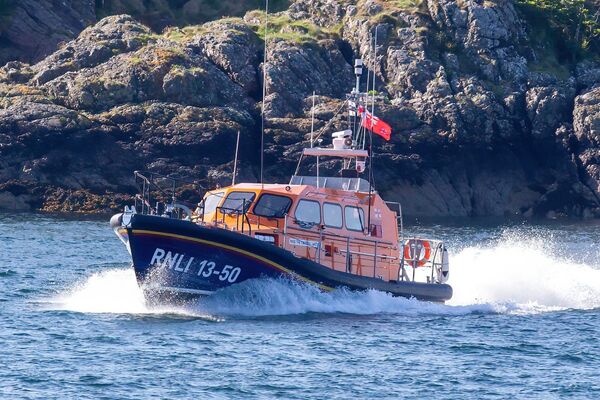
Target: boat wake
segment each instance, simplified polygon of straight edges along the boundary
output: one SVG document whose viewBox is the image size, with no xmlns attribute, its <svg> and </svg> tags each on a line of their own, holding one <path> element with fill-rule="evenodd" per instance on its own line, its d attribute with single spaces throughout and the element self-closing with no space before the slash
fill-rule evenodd
<svg viewBox="0 0 600 400">
<path fill-rule="evenodd" d="M 452 256 L 450 283 L 454 290 L 454 297 L 446 305 L 423 302 L 412 299 L 397 298 L 385 293 L 375 291 L 355 292 L 343 289 L 325 293 L 311 286 L 286 280 L 265 279 L 248 281 L 221 291 L 192 305 L 179 308 L 151 308 L 145 304 L 143 295 L 136 282 L 133 270 L 129 268 L 114 268 L 95 274 L 51 300 L 52 308 L 88 313 L 149 314 L 183 314 L 191 317 L 230 316 L 252 317 L 314 313 L 343 313 L 364 315 L 385 313 L 409 315 L 459 315 L 489 313 L 527 314 L 572 309 L 591 309 L 600 307 L 600 268 L 558 257 L 534 240 L 525 241 L 504 237 L 496 243 L 483 247 L 467 247 Z"/>
<path fill-rule="evenodd" d="M 499 312 L 521 312 L 525 313 L 571 309 L 589 309 L 600 308 L 600 265 L 589 264 L 564 256 L 559 249 L 554 248 L 553 241 L 540 237 L 525 238 L 522 234 L 507 233 L 490 245 L 482 247 L 467 247 L 454 256 L 451 261 L 451 278 L 449 283 L 453 286 L 454 296 L 447 304 L 454 305 L 492 304 Z"/>
</svg>

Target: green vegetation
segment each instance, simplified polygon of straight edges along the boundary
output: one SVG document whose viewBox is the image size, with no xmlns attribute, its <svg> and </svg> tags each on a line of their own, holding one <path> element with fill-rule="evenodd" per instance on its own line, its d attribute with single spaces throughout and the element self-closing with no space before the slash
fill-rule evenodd
<svg viewBox="0 0 600 400">
<path fill-rule="evenodd" d="M 173 41 L 180 42 L 185 42 L 192 39 L 195 36 L 207 32 L 206 26 L 202 25 L 195 25 L 189 26 L 183 28 L 173 27 L 168 28 L 164 31 L 163 36 L 168 39 Z"/>
<path fill-rule="evenodd" d="M 554 51 L 550 49 L 538 46 L 536 46 L 536 61 L 529 64 L 529 70 L 536 72 L 548 73 L 560 79 L 564 80 L 569 78 L 571 63 L 573 55 L 567 55 L 567 59 L 561 60 L 559 57 L 560 52 Z"/>
<path fill-rule="evenodd" d="M 177 42 L 188 42 L 198 35 L 201 35 L 212 31 L 215 32 L 241 33 L 230 25 L 226 25 L 229 23 L 235 23 L 244 24 L 243 20 L 240 18 L 229 17 L 231 18 L 224 18 L 214 22 L 201 25 L 192 25 L 181 28 L 177 27 L 170 27 L 165 30 L 162 36 L 170 40 Z"/>
<path fill-rule="evenodd" d="M 282 14 L 277 15 L 269 15 L 268 22 L 268 29 L 267 31 L 269 39 L 277 38 L 297 43 L 304 43 L 322 39 L 329 38 L 339 35 L 341 26 L 336 26 L 332 28 L 322 28 L 307 20 L 292 20 L 288 15 Z M 249 13 L 250 19 L 258 22 L 251 26 L 263 40 L 265 37 L 265 12 L 256 10 Z"/>
<path fill-rule="evenodd" d="M 529 23 L 530 39 L 535 49 L 539 59 L 537 65 L 532 66 L 541 71 L 564 75 L 565 71 L 565 63 L 574 63 L 583 59 L 596 57 L 600 48 L 600 10 L 584 0 L 517 0 L 517 7 Z"/>
<path fill-rule="evenodd" d="M 161 37 L 161 35 L 155 34 L 151 33 L 153 34 L 142 34 L 136 37 L 142 42 L 143 45 L 146 45 L 151 42 L 154 42 Z"/>
<path fill-rule="evenodd" d="M 124 13 L 130 14 L 156 31 L 160 31 L 168 26 L 182 26 L 200 24 L 228 16 L 242 16 L 249 10 L 264 8 L 264 0 L 134 0 L 95 0 L 97 18 Z M 269 0 L 270 13 L 285 10 L 289 5 L 290 0 Z"/>
<path fill-rule="evenodd" d="M 386 8 L 390 9 L 394 9 L 399 11 L 410 10 L 418 10 L 424 2 L 423 0 L 394 0 L 385 2 Z"/>
<path fill-rule="evenodd" d="M 385 23 L 383 22 L 391 23 L 395 25 L 399 22 L 396 15 L 402 12 L 407 13 L 423 13 L 428 15 L 426 0 L 382 0 L 377 3 L 382 6 L 382 11 L 375 15 L 369 18 L 374 22 Z"/>
<path fill-rule="evenodd" d="M 140 57 L 136 56 L 131 56 L 129 59 L 130 63 L 133 65 L 138 65 L 142 63 L 142 59 Z"/>
<path fill-rule="evenodd" d="M 197 67 L 187 68 L 181 65 L 172 65 L 170 72 L 175 75 L 180 76 L 184 76 L 185 74 L 198 75 L 202 74 L 206 72 L 203 68 L 199 67 Z"/>
</svg>

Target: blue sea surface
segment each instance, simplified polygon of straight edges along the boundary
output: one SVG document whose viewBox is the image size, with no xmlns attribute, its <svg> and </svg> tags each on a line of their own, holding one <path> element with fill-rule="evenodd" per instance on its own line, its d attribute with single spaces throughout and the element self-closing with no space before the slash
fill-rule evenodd
<svg viewBox="0 0 600 400">
<path fill-rule="evenodd" d="M 104 220 L 77 220 L 26 214 L 0 214 L 0 397 L 8 399 L 137 399 L 286 398 L 309 399 L 337 398 L 470 399 L 527 399 L 600 398 L 600 224 L 575 222 L 535 224 L 470 221 L 443 221 L 408 224 L 406 235 L 422 234 L 442 238 L 449 243 L 454 298 L 445 305 L 396 298 L 375 291 L 356 293 L 343 290 L 323 294 L 312 287 L 276 280 L 246 282 L 184 308 L 148 308 L 136 284 L 126 250 Z"/>
</svg>

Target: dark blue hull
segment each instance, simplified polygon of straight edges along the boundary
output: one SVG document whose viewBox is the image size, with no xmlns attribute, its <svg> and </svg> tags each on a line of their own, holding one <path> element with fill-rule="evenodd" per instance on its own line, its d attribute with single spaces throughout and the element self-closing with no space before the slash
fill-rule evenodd
<svg viewBox="0 0 600 400">
<path fill-rule="evenodd" d="M 441 302 L 451 299 L 452 291 L 450 285 L 407 282 L 386 282 L 379 279 L 360 276 L 333 270 L 307 259 L 296 257 L 290 252 L 245 235 L 214 227 L 203 227 L 191 222 L 146 215 L 134 214 L 126 228 L 117 226 L 118 217 L 113 219 L 113 226 L 121 238 L 128 243 L 137 279 L 149 299 L 161 302 L 213 294 L 217 290 L 254 278 L 269 277 L 285 277 L 315 285 L 326 291 L 341 287 L 357 290 L 373 289 L 388 292 L 396 296 L 413 297 L 422 300 Z"/>
</svg>

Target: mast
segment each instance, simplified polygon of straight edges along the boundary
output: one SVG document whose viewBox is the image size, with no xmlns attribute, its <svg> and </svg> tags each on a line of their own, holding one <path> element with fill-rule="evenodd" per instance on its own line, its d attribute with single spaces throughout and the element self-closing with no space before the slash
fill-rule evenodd
<svg viewBox="0 0 600 400">
<path fill-rule="evenodd" d="M 264 181 L 263 177 L 264 171 L 264 138 L 265 116 L 265 108 L 264 103 L 266 95 L 267 90 L 266 73 L 267 53 L 268 45 L 267 47 L 268 29 L 268 20 L 269 0 L 265 0 L 265 20 L 264 43 L 264 48 L 263 71 L 263 89 L 262 93 L 261 114 L 261 139 L 260 172 L 260 183 L 264 186 Z"/>
<path fill-rule="evenodd" d="M 358 111 L 361 104 L 360 101 L 360 79 L 362 75 L 363 69 L 363 62 L 361 58 L 356 58 L 354 64 L 354 71 L 356 78 L 356 82 L 354 91 L 354 95 L 352 101 L 354 102 L 353 119 L 353 126 L 351 127 L 353 131 L 353 147 L 358 148 L 360 137 L 359 139 L 360 126 L 357 126 L 357 121 L 359 118 Z"/>
<path fill-rule="evenodd" d="M 373 177 L 373 159 L 374 155 L 373 148 L 373 133 L 371 128 L 369 131 L 370 142 L 369 149 L 369 193 L 368 214 L 368 218 L 367 229 L 370 237 L 371 233 L 371 212 Z M 376 73 L 375 68 L 377 61 L 377 36 L 378 24 L 375 29 L 374 45 L 373 52 L 373 88 L 371 114 L 371 116 L 374 116 L 375 92 Z"/>
</svg>

